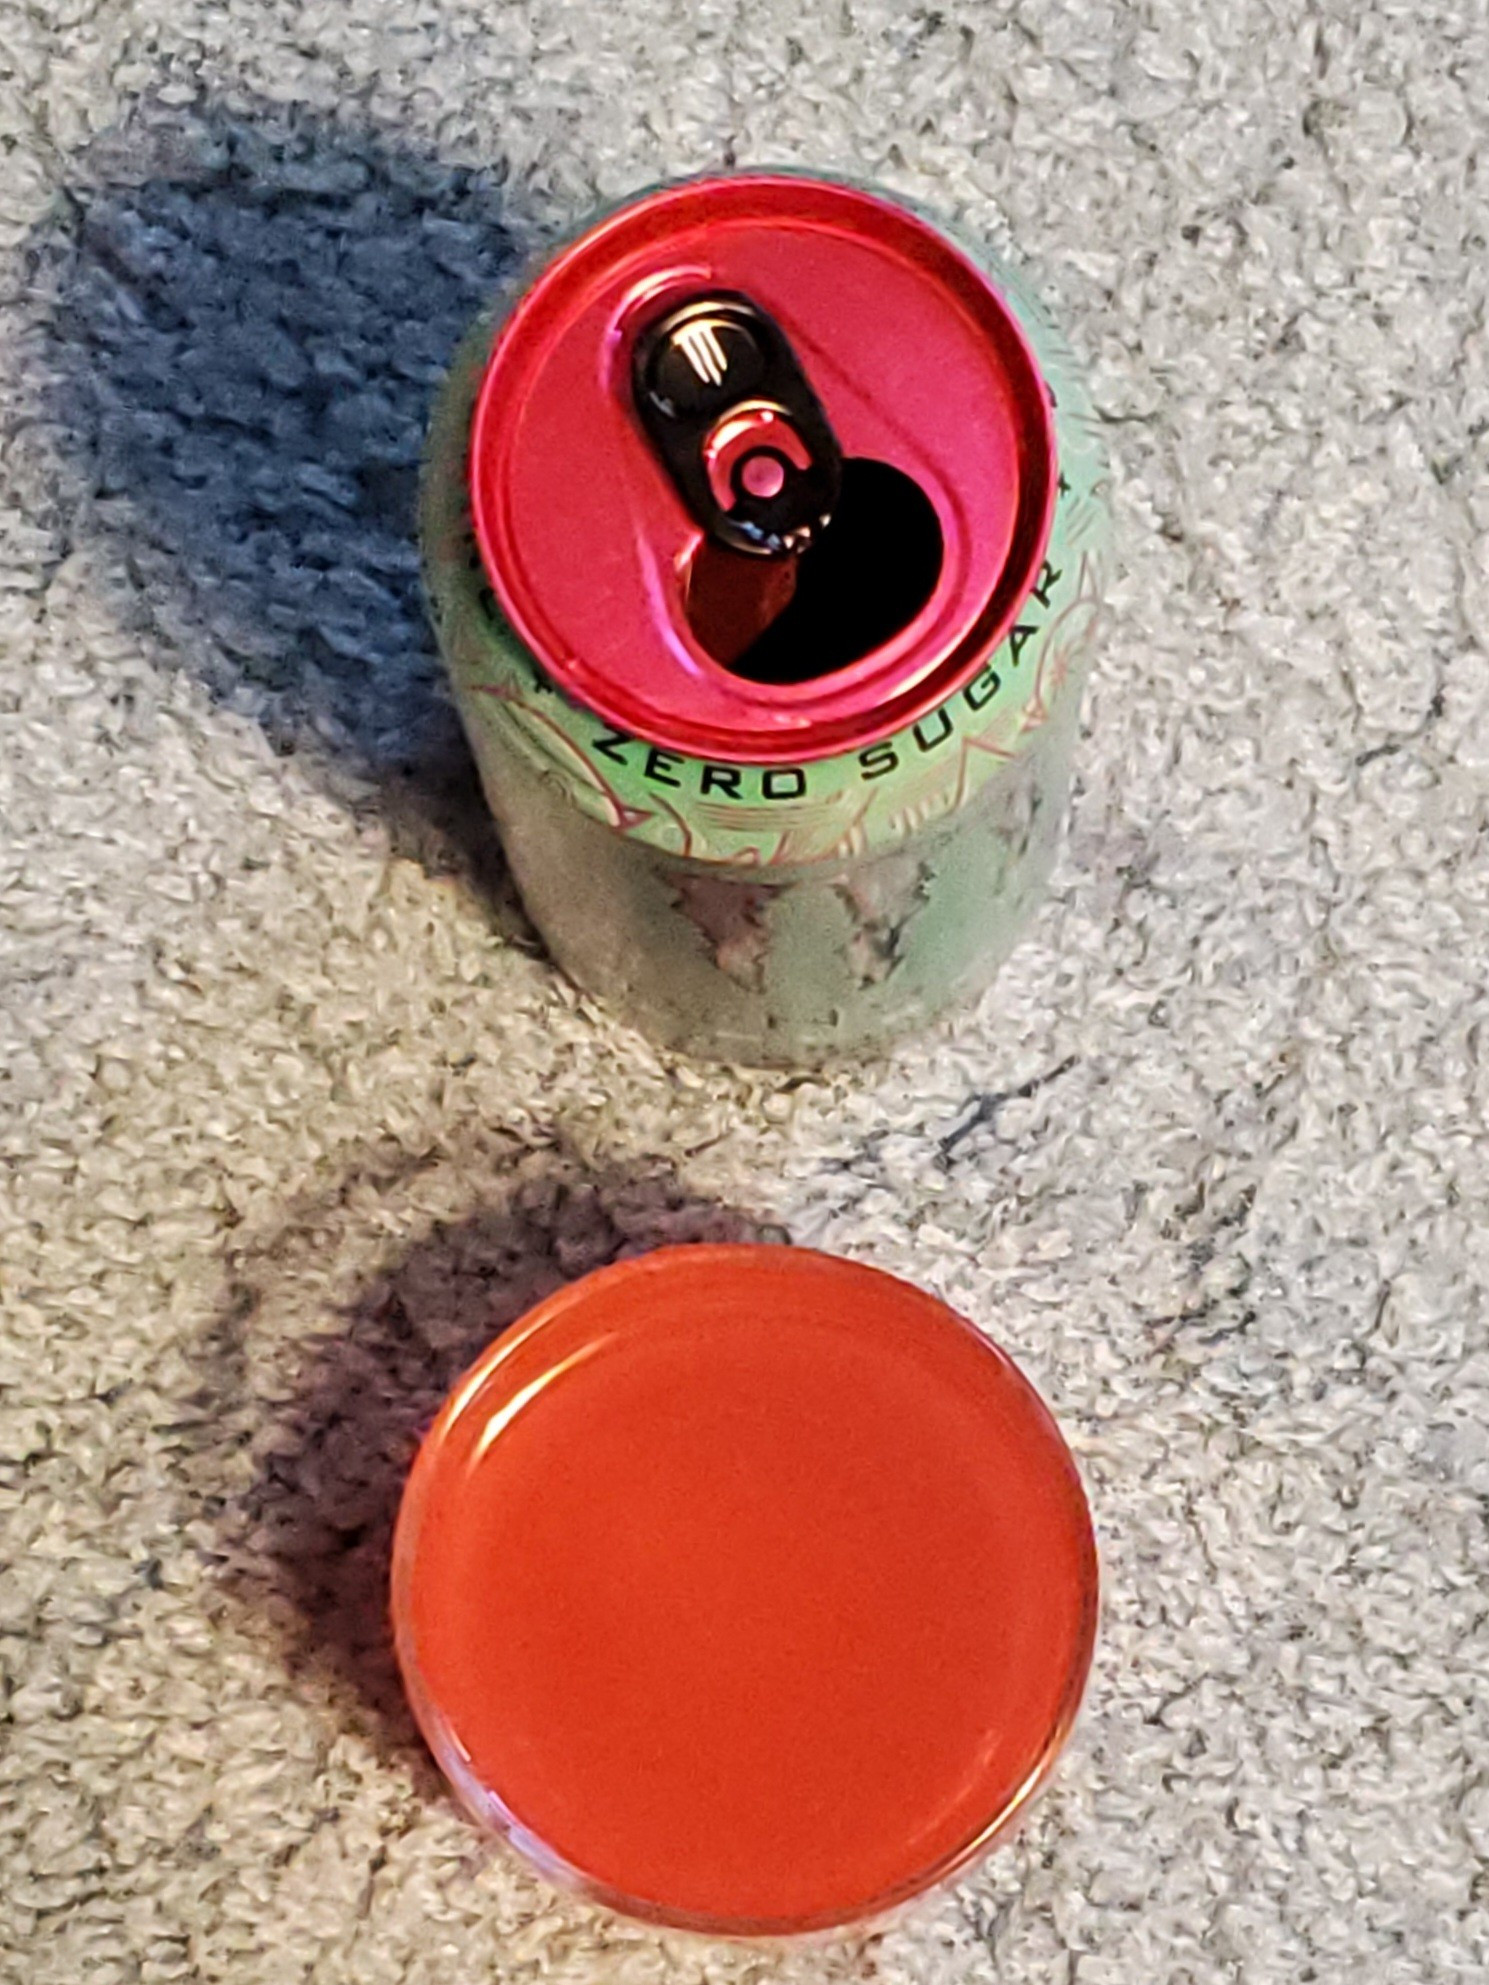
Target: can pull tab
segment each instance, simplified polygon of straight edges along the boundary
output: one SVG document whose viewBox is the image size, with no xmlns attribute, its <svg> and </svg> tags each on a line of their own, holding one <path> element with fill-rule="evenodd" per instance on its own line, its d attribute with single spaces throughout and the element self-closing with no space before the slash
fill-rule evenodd
<svg viewBox="0 0 1489 1985">
<path fill-rule="evenodd" d="M 734 550 L 774 559 L 801 554 L 823 533 L 838 499 L 842 468 L 841 450 L 819 403 L 780 327 L 745 295 L 710 291 L 675 307 L 639 337 L 632 364 L 636 405 L 649 440 L 690 512 L 714 539 Z"/>
</svg>

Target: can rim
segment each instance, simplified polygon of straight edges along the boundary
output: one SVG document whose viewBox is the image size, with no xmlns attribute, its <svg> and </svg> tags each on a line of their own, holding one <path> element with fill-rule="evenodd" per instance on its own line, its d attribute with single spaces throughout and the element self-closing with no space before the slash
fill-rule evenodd
<svg viewBox="0 0 1489 1985">
<path fill-rule="evenodd" d="M 828 758 L 879 743 L 923 719 L 971 682 L 1007 636 L 1039 576 L 1052 528 L 1058 489 L 1057 442 L 1051 395 L 1027 336 L 1008 298 L 962 247 L 909 205 L 838 179 L 775 169 L 703 175 L 662 185 L 620 205 L 550 256 L 499 327 L 478 386 L 470 431 L 468 494 L 479 557 L 502 614 L 547 677 L 571 698 L 629 736 L 687 756 L 771 765 Z M 807 682 L 762 685 L 732 673 L 676 627 L 666 631 L 670 665 L 645 682 L 630 680 L 574 651 L 546 610 L 519 556 L 520 530 L 504 477 L 521 382 L 541 368 L 541 347 L 563 320 L 565 299 L 608 274 L 607 257 L 635 256 L 640 245 L 662 246 L 681 227 L 696 227 L 710 210 L 842 230 L 878 230 L 873 238 L 945 289 L 951 306 L 986 332 L 990 356 L 1004 383 L 1019 471 L 1002 567 L 973 593 L 950 601 L 938 591 L 893 639 L 843 668 Z"/>
</svg>

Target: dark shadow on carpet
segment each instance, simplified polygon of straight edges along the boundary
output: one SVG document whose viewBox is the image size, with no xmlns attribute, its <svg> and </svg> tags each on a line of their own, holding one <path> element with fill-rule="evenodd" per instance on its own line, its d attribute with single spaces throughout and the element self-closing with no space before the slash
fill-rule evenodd
<svg viewBox="0 0 1489 1985">
<path fill-rule="evenodd" d="M 498 172 L 452 167 L 386 133 L 281 106 L 243 114 L 146 102 L 78 159 L 76 177 L 30 245 L 30 289 L 45 313 L 27 356 L 55 460 L 62 543 L 97 534 L 106 542 L 125 608 L 222 703 L 256 719 L 280 752 L 305 752 L 386 813 L 398 847 L 435 870 L 460 870 L 505 902 L 499 852 L 426 624 L 419 590 L 414 511 L 418 463 L 432 394 L 460 335 L 514 268 Z"/>
<path fill-rule="evenodd" d="M 343 1307 L 326 1309 L 320 1329 L 294 1334 L 317 1309 L 316 1283 L 349 1205 L 362 1229 L 372 1204 L 401 1226 L 418 1194 L 418 1162 L 402 1155 L 349 1177 L 335 1193 L 294 1210 L 269 1242 L 233 1259 L 234 1295 L 198 1348 L 200 1431 L 180 1455 L 187 1523 L 241 1616 L 278 1636 L 291 1671 L 328 1689 L 385 1755 L 406 1757 L 418 1744 L 394 1661 L 388 1615 L 391 1537 L 402 1490 L 419 1439 L 455 1381 L 495 1336 L 554 1289 L 618 1258 L 681 1242 L 785 1238 L 739 1211 L 688 1195 L 663 1160 L 624 1170 L 585 1162 L 564 1143 L 493 1131 L 472 1166 L 475 1202 L 461 1219 L 422 1230 Z M 491 1594 L 492 1633 L 501 1632 L 501 1593 Z"/>
</svg>

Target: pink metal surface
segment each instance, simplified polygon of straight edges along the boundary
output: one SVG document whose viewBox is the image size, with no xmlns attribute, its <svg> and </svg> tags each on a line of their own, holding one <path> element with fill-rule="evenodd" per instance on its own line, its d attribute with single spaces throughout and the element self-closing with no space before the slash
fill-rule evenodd
<svg viewBox="0 0 1489 1985">
<path fill-rule="evenodd" d="M 471 434 L 471 494 L 477 539 L 494 590 L 513 626 L 553 681 L 616 728 L 683 754 L 750 763 L 790 762 L 860 748 L 915 722 L 970 680 L 1010 627 L 1037 574 L 1051 524 L 1057 474 L 1049 395 L 1018 325 L 988 279 L 929 226 L 901 208 L 847 186 L 786 175 L 749 175 L 675 185 L 616 212 L 550 262 L 504 324 L 484 375 Z M 653 457 L 629 396 L 633 341 L 665 310 L 704 288 L 745 293 L 782 325 L 847 455 L 884 460 L 916 480 L 936 509 L 946 550 L 939 580 L 920 613 L 880 648 L 825 677 L 783 685 L 737 678 L 701 646 L 686 613 L 687 580 L 703 535 Z M 720 451 L 725 471 L 761 444 L 791 450 L 762 431 Z"/>
</svg>

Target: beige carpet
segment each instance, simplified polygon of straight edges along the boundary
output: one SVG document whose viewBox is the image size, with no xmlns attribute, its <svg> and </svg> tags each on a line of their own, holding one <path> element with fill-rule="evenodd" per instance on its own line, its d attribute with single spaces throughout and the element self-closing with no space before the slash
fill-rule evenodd
<svg viewBox="0 0 1489 1985">
<path fill-rule="evenodd" d="M 0 958 L 0 1704 L 0 1977 L 6 1985 L 855 1979 L 894 1985 L 1399 1985 L 1482 1978 L 1489 1963 L 1489 1357 L 1484 979 L 1489 950 L 1489 355 L 1486 351 L 1488 21 L 1482 4 L 979 5 L 492 4 L 492 0 L 5 0 L 0 6 Z M 1048 912 L 984 1006 L 874 1069 L 793 1082 L 673 1066 L 578 1001 L 535 955 L 501 877 L 418 613 L 407 500 L 429 389 L 454 336 L 515 250 L 647 180 L 732 159 L 862 170 L 1020 247 L 1090 360 L 1117 463 L 1126 572 L 1091 703 L 1071 840 Z M 792 1954 L 668 1940 L 557 1898 L 459 1819 L 414 1738 L 390 1676 L 381 1611 L 387 1523 L 415 1427 L 470 1351 L 543 1288 L 627 1248 L 761 1226 L 889 1266 L 948 1295 L 1013 1351 L 1050 1396 L 1082 1458 L 1105 1546 L 1107 1625 L 1086 1719 L 1062 1777 L 1021 1841 L 956 1892 L 874 1939 Z"/>
</svg>

